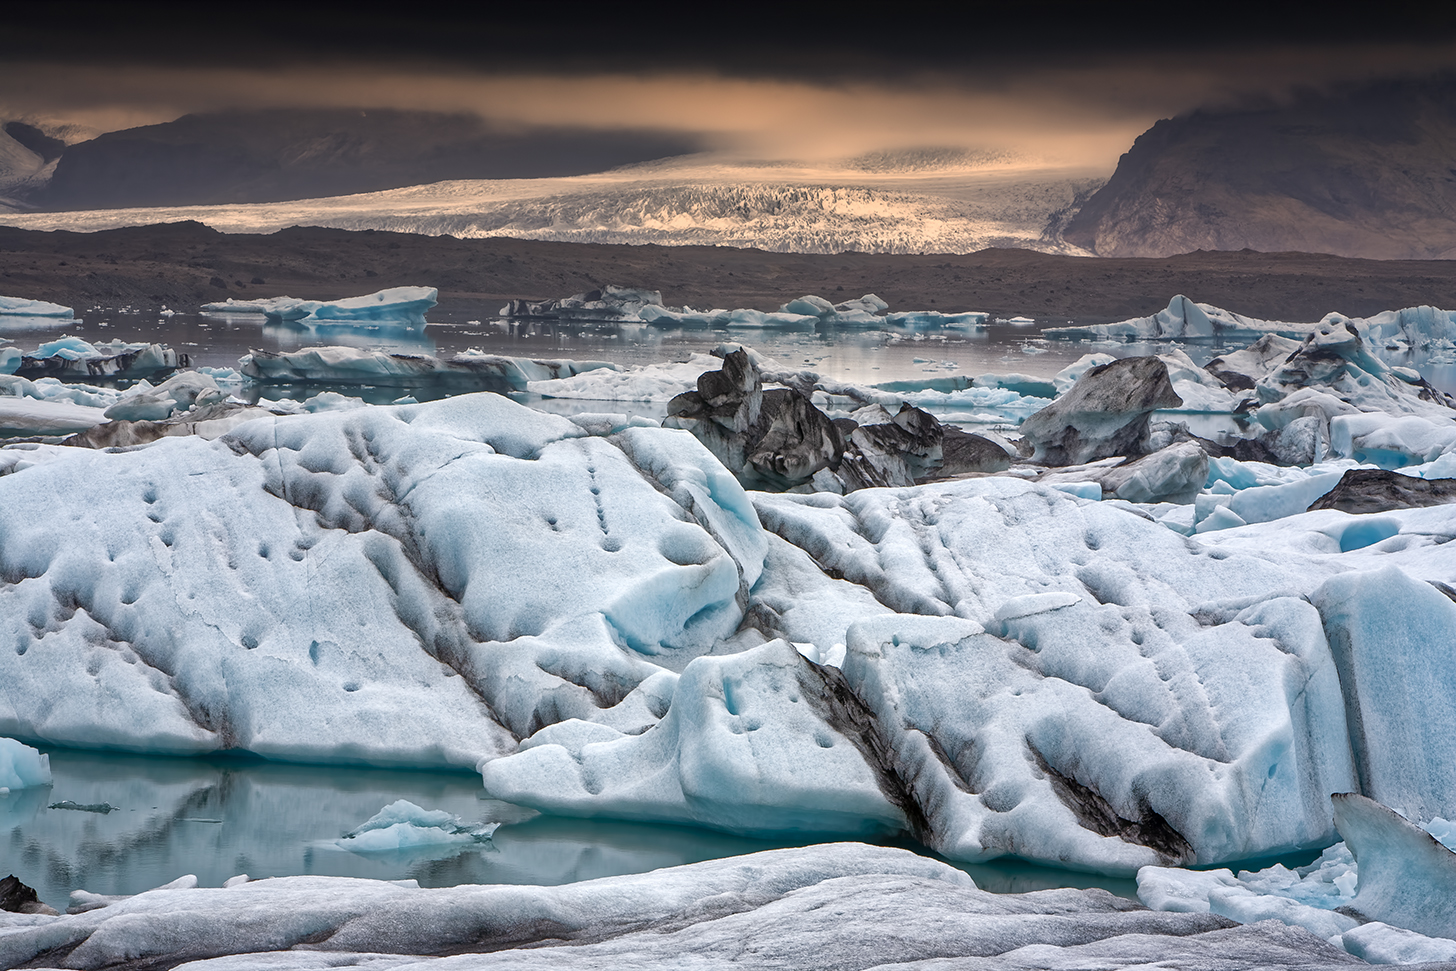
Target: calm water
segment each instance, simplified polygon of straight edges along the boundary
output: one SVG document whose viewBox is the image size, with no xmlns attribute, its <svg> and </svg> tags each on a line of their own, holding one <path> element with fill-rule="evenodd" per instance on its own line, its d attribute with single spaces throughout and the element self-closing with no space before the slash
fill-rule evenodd
<svg viewBox="0 0 1456 971">
<path fill-rule="evenodd" d="M 1050 376 L 1088 351 L 1086 345 L 1036 341 L 1036 329 L 995 325 L 991 330 L 940 335 L 889 334 L 848 330 L 829 333 L 743 329 L 715 331 L 614 323 L 507 322 L 487 316 L 432 314 L 424 331 L 384 327 L 368 330 L 266 324 L 261 317 L 237 316 L 217 318 L 181 313 L 170 316 L 112 312 L 86 313 L 79 322 L 49 322 L 31 318 L 0 318 L 0 336 L 25 351 L 66 334 L 97 343 L 116 339 L 157 341 L 190 355 L 194 366 L 231 367 L 250 350 L 290 351 L 309 346 L 340 344 L 402 353 L 447 356 L 473 347 L 511 356 L 608 360 L 626 365 L 686 359 L 691 352 L 705 352 L 727 339 L 748 344 L 789 366 L 817 370 L 828 378 L 864 383 L 961 373 L 1016 372 Z"/>
<path fill-rule="evenodd" d="M 110 311 L 87 312 L 79 321 L 53 322 L 32 318 L 0 318 L 0 338 L 25 351 L 66 334 L 101 343 L 112 339 L 157 341 L 190 355 L 193 366 L 232 367 L 250 350 L 291 351 L 310 346 L 337 344 L 401 353 L 446 356 L 472 348 L 520 357 L 607 360 L 626 365 L 682 360 L 730 340 L 750 345 L 786 366 L 817 371 L 826 378 L 865 384 L 949 376 L 1017 372 L 1046 379 L 1090 351 L 1121 357 L 1159 352 L 1175 345 L 1200 364 L 1249 342 L 1175 344 L 1095 343 L 1040 339 L 1039 330 L 1067 322 L 1047 319 L 1025 328 L 996 323 L 984 331 L 918 334 L 846 330 L 821 332 L 736 329 L 719 331 L 661 328 L 623 323 L 508 322 L 492 317 L 494 306 L 473 317 L 470 313 L 432 313 L 426 329 L 307 328 L 295 325 L 266 324 L 260 316 L 213 317 Z M 1456 360 L 1418 351 L 1383 354 L 1388 363 L 1416 367 L 1436 386 L 1456 393 Z M 392 386 L 364 395 L 369 400 L 388 402 L 406 392 Z M 421 399 L 439 392 L 415 388 Z M 270 398 L 286 392 L 267 390 Z"/>
<path fill-rule="evenodd" d="M 814 842 L 812 835 L 780 843 L 681 827 L 547 817 L 485 797 L 477 775 L 106 754 L 41 747 L 50 753 L 54 785 L 0 795 L 0 875 L 13 872 L 38 891 L 40 898 L 63 911 L 74 888 L 101 893 L 136 893 L 193 873 L 204 886 L 218 886 L 239 872 L 257 877 L 305 874 L 417 880 L 425 887 L 474 883 L 555 884 L 635 872 Z M 502 822 L 489 843 L 366 855 L 340 849 L 333 842 L 398 798 L 453 813 L 468 821 Z M 986 889 L 1010 892 L 1058 886 L 1101 886 L 1126 896 L 1136 893 L 1133 883 L 1011 862 L 964 868 Z M 105 813 L 47 807 L 63 802 L 117 807 Z M 925 852 L 907 841 L 895 844 Z"/>
</svg>

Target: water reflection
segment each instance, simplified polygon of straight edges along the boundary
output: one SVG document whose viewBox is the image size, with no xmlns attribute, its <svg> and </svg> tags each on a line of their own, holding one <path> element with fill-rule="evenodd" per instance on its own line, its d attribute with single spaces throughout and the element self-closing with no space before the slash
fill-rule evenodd
<svg viewBox="0 0 1456 971">
<path fill-rule="evenodd" d="M 290 765 L 264 762 L 150 757 L 51 749 L 54 787 L 22 790 L 0 798 L 0 872 L 14 872 L 49 904 L 63 910 L 74 888 L 105 894 L 139 893 L 190 873 L 212 887 L 239 873 L 260 877 L 305 874 L 417 880 L 424 886 L 449 886 L 468 883 L 553 884 L 631 873 L 813 842 L 812 835 L 781 841 L 745 838 L 687 827 L 553 818 L 485 798 L 476 775 Z M 401 797 L 428 809 L 443 809 L 469 822 L 502 822 L 491 842 L 366 855 L 339 849 L 334 841 Z M 1060 886 L 1099 886 L 1128 896 L 1136 892 L 1133 883 L 1012 862 L 964 867 L 983 887 L 1002 893 Z M 109 804 L 118 808 L 108 813 L 49 807 L 65 801 L 84 806 Z M 924 847 L 901 841 L 903 847 L 925 854 Z"/>
</svg>

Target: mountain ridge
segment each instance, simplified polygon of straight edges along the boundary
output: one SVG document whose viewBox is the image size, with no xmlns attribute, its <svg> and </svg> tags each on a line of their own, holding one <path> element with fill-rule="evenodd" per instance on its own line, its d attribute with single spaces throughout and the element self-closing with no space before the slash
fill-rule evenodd
<svg viewBox="0 0 1456 971">
<path fill-rule="evenodd" d="M 1419 80 L 1398 80 L 1301 93 L 1289 103 L 1193 112 L 1157 122 L 1122 157 L 1112 177 L 1067 224 L 1062 239 L 1098 255 L 1154 258 L 1201 249 L 1326 252 L 1359 259 L 1449 259 L 1456 255 L 1456 74 Z"/>
</svg>

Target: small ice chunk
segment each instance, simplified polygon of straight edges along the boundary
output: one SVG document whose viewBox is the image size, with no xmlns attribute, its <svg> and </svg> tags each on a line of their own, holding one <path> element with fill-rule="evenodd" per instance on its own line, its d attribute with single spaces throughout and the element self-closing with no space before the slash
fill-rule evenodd
<svg viewBox="0 0 1456 971">
<path fill-rule="evenodd" d="M 457 843 L 466 844 L 488 840 L 500 823 L 491 823 L 471 825 L 463 823 L 460 817 L 441 810 L 426 810 L 407 800 L 398 800 L 382 809 L 357 829 L 335 842 L 339 847 L 360 853 L 390 852 L 415 847 Z"/>
</svg>

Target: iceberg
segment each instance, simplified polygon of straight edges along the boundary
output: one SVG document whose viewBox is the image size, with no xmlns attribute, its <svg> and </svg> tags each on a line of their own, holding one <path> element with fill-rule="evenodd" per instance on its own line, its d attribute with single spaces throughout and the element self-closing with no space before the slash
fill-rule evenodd
<svg viewBox="0 0 1456 971">
<path fill-rule="evenodd" d="M 488 354 L 473 349 L 445 359 L 422 355 L 399 354 L 346 346 L 322 346 L 288 352 L 254 351 L 239 360 L 239 369 L 246 378 L 262 383 L 338 383 L 355 385 L 442 386 L 460 390 L 509 392 L 528 390 L 530 382 L 551 380 L 597 369 L 620 370 L 618 365 L 600 361 L 536 360 Z"/>
<path fill-rule="evenodd" d="M 44 377 L 99 377 L 144 375 L 189 366 L 189 356 L 164 345 L 144 342 L 127 342 L 119 340 L 95 344 L 73 336 L 65 336 L 41 345 L 32 352 L 16 358 L 12 355 L 0 356 L 0 365 L 9 373 L 32 379 Z"/>
<path fill-rule="evenodd" d="M 1194 302 L 1182 294 L 1173 296 L 1166 308 L 1151 316 L 1128 319 L 1117 323 L 1046 328 L 1041 335 L 1047 338 L 1078 340 L 1207 340 L 1237 337 L 1259 337 L 1270 333 L 1292 337 L 1301 337 L 1315 325 L 1260 320 L 1248 317 L 1207 304 Z"/>
<path fill-rule="evenodd" d="M 335 842 L 339 847 L 358 853 L 381 853 L 424 847 L 470 845 L 488 840 L 500 823 L 488 823 L 471 826 L 463 823 L 459 816 L 440 810 L 425 810 L 411 802 L 401 799 L 385 807 L 356 829 Z"/>
<path fill-rule="evenodd" d="M 1106 324 L 1045 328 L 1043 337 L 1062 339 L 1151 341 L 1168 340 L 1219 340 L 1240 337 L 1253 338 L 1302 339 L 1312 332 L 1347 322 L 1367 340 L 1378 346 L 1426 347 L 1433 345 L 1450 345 L 1456 338 L 1456 313 L 1426 306 L 1383 312 L 1368 318 L 1350 318 L 1338 313 L 1328 314 L 1318 322 L 1302 323 L 1266 320 L 1245 316 L 1205 303 L 1198 303 L 1179 293 L 1173 297 L 1166 308 L 1153 315 Z"/>
<path fill-rule="evenodd" d="M 1177 407 L 1183 403 L 1170 382 L 1166 365 L 1156 357 L 1118 359 L 1087 368 L 1071 389 L 1022 422 L 1020 430 L 1026 441 L 1034 447 L 1034 460 L 1054 465 L 1079 464 L 1110 456 L 1147 454 L 1148 448 L 1149 417 L 1154 410 Z"/>
<path fill-rule="evenodd" d="M 305 325 L 370 325 L 389 324 L 417 327 L 425 326 L 424 314 L 437 304 L 438 288 L 406 286 L 386 289 L 372 294 L 331 301 L 306 300 L 286 296 L 256 300 L 239 300 L 234 298 L 202 305 L 203 313 L 217 316 L 238 315 L 261 315 L 274 322 L 284 322 Z"/>
<path fill-rule="evenodd" d="M 50 785 L 52 781 L 49 756 L 11 738 L 0 737 L 0 795 L 23 788 Z"/>
<path fill-rule="evenodd" d="M 45 301 L 16 297 L 0 296 L 0 316 L 43 317 L 74 318 L 74 312 L 72 308 Z"/>
<path fill-rule="evenodd" d="M 1322 843 L 1333 837 L 1327 793 L 1356 785 L 1341 686 L 1324 630 L 1329 622 L 1302 595 L 1344 564 L 1294 552 L 1221 555 L 1121 509 L 1005 477 L 839 495 L 754 495 L 759 518 L 775 537 L 750 609 L 760 630 L 784 639 L 761 648 L 754 668 L 745 656 L 697 659 L 677 679 L 662 720 L 630 736 L 565 722 L 483 768 L 487 792 L 552 812 L 620 818 L 666 818 L 744 832 L 811 826 L 796 815 L 817 805 L 819 828 L 890 826 L 898 810 L 916 837 L 952 859 L 981 860 L 1012 854 L 1115 873 L 1170 859 L 1211 863 Z M 778 807 L 772 792 L 744 780 L 758 777 L 812 792 Z M 816 767 L 856 752 L 868 765 L 821 775 Z M 840 659 L 837 669 L 796 657 Z M 715 752 L 738 751 L 731 763 Z"/>
<path fill-rule="evenodd" d="M 662 308 L 662 299 L 660 291 L 626 287 L 609 284 L 604 287 L 553 300 L 534 301 L 517 299 L 510 300 L 500 309 L 500 316 L 508 318 L 528 317 L 535 318 L 592 320 L 649 319 L 642 312 Z"/>
<path fill-rule="evenodd" d="M 656 327 L 682 327 L 696 329 L 723 329 L 734 328 L 811 330 L 821 321 L 817 315 L 784 311 L 766 312 L 750 309 L 716 309 L 700 311 L 685 307 L 677 309 L 647 305 L 637 314 L 643 322 Z"/>
<path fill-rule="evenodd" d="M 1433 645 L 1447 644 L 1456 630 L 1456 603 L 1432 585 L 1420 582 L 1394 566 L 1368 573 L 1332 577 L 1311 598 L 1327 621 L 1331 653 L 1345 689 L 1344 702 L 1359 783 L 1358 792 L 1421 820 L 1451 813 L 1456 806 L 1456 766 L 1439 753 L 1456 726 L 1456 671 Z M 1379 528 L 1384 517 L 1351 516 L 1349 528 L 1372 533 L 1368 538 L 1386 539 L 1395 534 Z"/>
<path fill-rule="evenodd" d="M 935 311 L 887 312 L 889 305 L 875 294 L 866 294 L 860 298 L 835 304 L 821 297 L 806 295 L 785 303 L 776 313 L 747 309 L 717 309 L 701 311 L 690 308 L 670 308 L 657 305 L 644 306 L 636 313 L 639 319 L 656 327 L 800 329 L 829 328 L 870 328 L 894 330 L 970 330 L 985 327 L 990 315 L 980 312 L 943 313 Z"/>
</svg>

